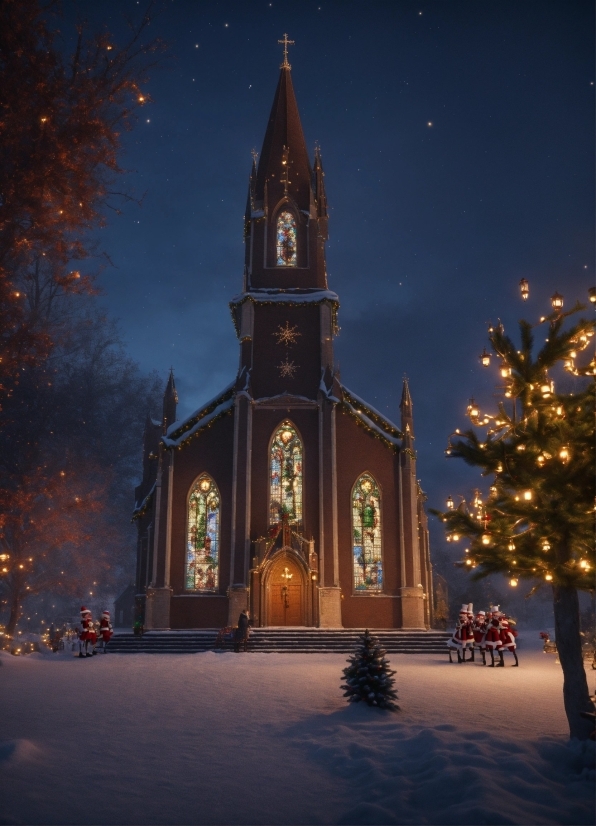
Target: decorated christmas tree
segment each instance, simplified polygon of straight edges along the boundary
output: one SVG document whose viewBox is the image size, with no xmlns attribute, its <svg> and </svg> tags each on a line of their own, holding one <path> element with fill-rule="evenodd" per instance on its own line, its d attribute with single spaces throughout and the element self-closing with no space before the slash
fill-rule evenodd
<svg viewBox="0 0 596 826">
<path fill-rule="evenodd" d="M 395 682 L 393 678 L 395 672 L 390 669 L 388 662 L 385 658 L 385 650 L 381 648 L 379 641 L 366 630 L 362 638 L 362 644 L 356 653 L 351 656 L 348 661 L 350 665 L 343 670 L 344 675 L 344 696 L 348 698 L 348 702 L 357 702 L 364 701 L 369 705 L 396 711 L 400 708 L 395 702 L 397 694 L 393 687 Z"/>
<path fill-rule="evenodd" d="M 502 323 L 488 329 L 492 352 L 483 351 L 479 359 L 485 368 L 497 361 L 500 377 L 498 409 L 485 413 L 472 398 L 466 411 L 473 427 L 452 434 L 446 453 L 448 457 L 461 458 L 491 482 L 487 499 L 477 489 L 472 500 L 456 504 L 450 495 L 445 512 L 431 511 L 443 521 L 449 542 L 465 537 L 468 543 L 461 563 L 476 579 L 495 573 L 506 575 L 512 588 L 525 580 L 532 584 L 528 597 L 544 586 L 552 588 L 556 642 L 564 679 L 563 697 L 571 736 L 586 740 L 591 734 L 591 726 L 581 715 L 592 710 L 583 662 L 578 591 L 593 592 L 596 561 L 594 544 L 595 458 L 594 418 L 596 363 L 594 356 L 595 321 L 583 318 L 567 321 L 586 308 L 580 304 L 563 313 L 563 296 L 556 292 L 551 299 L 553 312 L 533 324 L 520 320 L 520 344 L 506 335 Z M 522 298 L 528 299 L 528 283 L 524 278 L 520 284 Z M 538 335 L 543 343 L 537 353 L 533 342 Z M 596 288 L 590 288 L 590 301 L 596 305 Z"/>
</svg>

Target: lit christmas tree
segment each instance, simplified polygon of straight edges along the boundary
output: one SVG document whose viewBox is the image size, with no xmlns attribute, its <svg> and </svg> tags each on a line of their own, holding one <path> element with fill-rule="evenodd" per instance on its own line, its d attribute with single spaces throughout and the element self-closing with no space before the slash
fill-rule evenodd
<svg viewBox="0 0 596 826">
<path fill-rule="evenodd" d="M 446 453 L 480 469 L 492 481 L 486 502 L 477 490 L 471 503 L 461 502 L 458 507 L 449 496 L 445 512 L 432 511 L 443 520 L 450 542 L 465 537 L 471 542 L 462 563 L 478 579 L 493 573 L 505 574 L 514 588 L 522 578 L 535 581 L 530 595 L 544 584 L 553 587 L 556 644 L 564 676 L 564 703 L 572 737 L 588 738 L 592 727 L 580 714 L 592 710 L 582 658 L 578 590 L 594 589 L 595 552 L 594 547 L 595 485 L 594 462 L 594 381 L 596 362 L 582 356 L 594 336 L 595 322 L 581 319 L 565 330 L 565 320 L 585 308 L 578 303 L 570 312 L 562 313 L 563 297 L 556 293 L 551 299 L 553 312 L 534 327 L 545 326 L 545 343 L 534 357 L 534 329 L 527 321 L 520 321 L 521 350 L 505 334 L 502 324 L 488 330 L 493 353 L 482 351 L 480 362 L 488 368 L 494 355 L 499 361 L 502 399 L 495 414 L 484 413 L 472 398 L 466 410 L 474 428 L 453 434 Z M 556 392 L 552 373 L 562 368 L 577 378 L 573 392 Z M 528 298 L 528 284 L 524 279 L 521 284 L 522 298 Z M 596 301 L 596 291 L 590 290 L 590 301 Z"/>
<path fill-rule="evenodd" d="M 381 648 L 379 641 L 366 630 L 362 638 L 362 644 L 356 654 L 352 655 L 348 661 L 350 665 L 343 670 L 344 675 L 344 696 L 348 698 L 348 702 L 356 702 L 365 701 L 368 705 L 391 710 L 399 710 L 399 706 L 393 701 L 397 699 L 397 694 L 393 687 L 395 682 L 393 678 L 395 672 L 390 669 L 388 662 L 385 658 L 385 650 Z"/>
</svg>

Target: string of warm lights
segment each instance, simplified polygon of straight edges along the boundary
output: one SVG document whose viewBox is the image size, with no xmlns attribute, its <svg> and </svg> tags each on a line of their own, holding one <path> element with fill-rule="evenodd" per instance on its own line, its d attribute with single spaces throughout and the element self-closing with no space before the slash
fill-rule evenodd
<svg viewBox="0 0 596 826">
<path fill-rule="evenodd" d="M 500 323 L 489 328 L 490 354 L 485 348 L 479 357 L 482 367 L 489 367 L 494 355 L 499 359 L 499 374 L 504 383 L 498 386 L 502 396 L 497 413 L 485 413 L 472 397 L 465 411 L 474 429 L 461 432 L 458 428 L 449 439 L 446 456 L 462 458 L 494 478 L 485 502 L 479 489 L 469 502 L 463 496 L 457 507 L 451 495 L 446 500 L 446 512 L 432 511 L 443 520 L 449 543 L 465 537 L 471 542 L 459 564 L 476 572 L 476 577 L 498 572 L 508 575 L 510 585 L 516 588 L 521 578 L 541 578 L 543 582 L 585 588 L 593 587 L 594 552 L 593 533 L 594 528 L 593 479 L 594 428 L 593 419 L 595 360 L 581 363 L 581 355 L 594 341 L 595 321 L 582 319 L 565 331 L 564 321 L 584 308 L 580 304 L 563 314 L 564 297 L 557 292 L 551 297 L 552 313 L 533 326 L 520 321 L 522 349 L 517 349 Z M 557 392 L 549 372 L 559 365 L 585 381 L 585 385 L 576 393 Z M 546 341 L 535 359 L 532 355 L 534 329 L 549 324 Z M 525 278 L 519 283 L 522 300 L 529 300 L 529 282 Z M 589 288 L 590 303 L 596 304 L 596 288 Z M 477 429 L 487 429 L 481 437 Z"/>
</svg>

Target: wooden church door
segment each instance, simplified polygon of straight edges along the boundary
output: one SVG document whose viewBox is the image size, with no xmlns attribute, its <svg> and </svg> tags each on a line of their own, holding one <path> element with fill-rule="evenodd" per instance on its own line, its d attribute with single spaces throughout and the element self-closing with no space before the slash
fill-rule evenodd
<svg viewBox="0 0 596 826">
<path fill-rule="evenodd" d="M 305 626 L 304 607 L 304 597 L 303 584 L 301 572 L 297 564 L 285 556 L 274 567 L 269 577 L 268 588 L 268 608 L 267 625 L 272 626 Z"/>
</svg>

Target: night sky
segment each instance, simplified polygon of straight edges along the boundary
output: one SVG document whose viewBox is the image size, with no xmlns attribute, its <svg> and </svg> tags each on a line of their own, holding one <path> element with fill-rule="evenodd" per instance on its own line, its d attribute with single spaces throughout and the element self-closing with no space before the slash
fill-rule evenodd
<svg viewBox="0 0 596 826">
<path fill-rule="evenodd" d="M 293 81 L 308 147 L 320 141 L 330 212 L 328 254 L 329 287 L 340 295 L 340 333 L 335 345 L 344 384 L 396 422 L 403 375 L 408 374 L 413 399 L 419 475 L 431 506 L 443 507 L 446 494 L 468 493 L 479 477 L 462 463 L 443 458 L 449 432 L 466 425 L 465 410 L 470 395 L 488 404 L 498 382 L 497 368 L 483 369 L 477 359 L 485 344 L 487 323 L 500 317 L 509 333 L 522 316 L 533 320 L 550 311 L 549 296 L 558 289 L 569 306 L 594 283 L 594 4 L 580 0 L 391 2 L 225 2 L 171 0 L 151 29 L 170 43 L 170 57 L 147 86 L 153 102 L 141 111 L 137 128 L 125 138 L 124 164 L 130 171 L 128 187 L 145 194 L 142 207 L 130 206 L 101 233 L 101 243 L 114 264 L 102 273 L 103 304 L 119 321 L 130 354 L 147 370 L 157 368 L 164 379 L 173 365 L 183 417 L 220 391 L 235 375 L 239 352 L 227 302 L 242 289 L 243 252 L 242 227 L 252 149 L 260 150 L 277 81 L 282 52 L 276 41 L 286 32 L 297 44 L 289 50 Z M 94 23 L 103 22 L 119 36 L 123 29 L 121 15 L 143 8 L 136 0 L 107 0 L 79 4 Z M 530 300 L 522 305 L 518 285 L 522 276 L 530 281 Z"/>
</svg>

